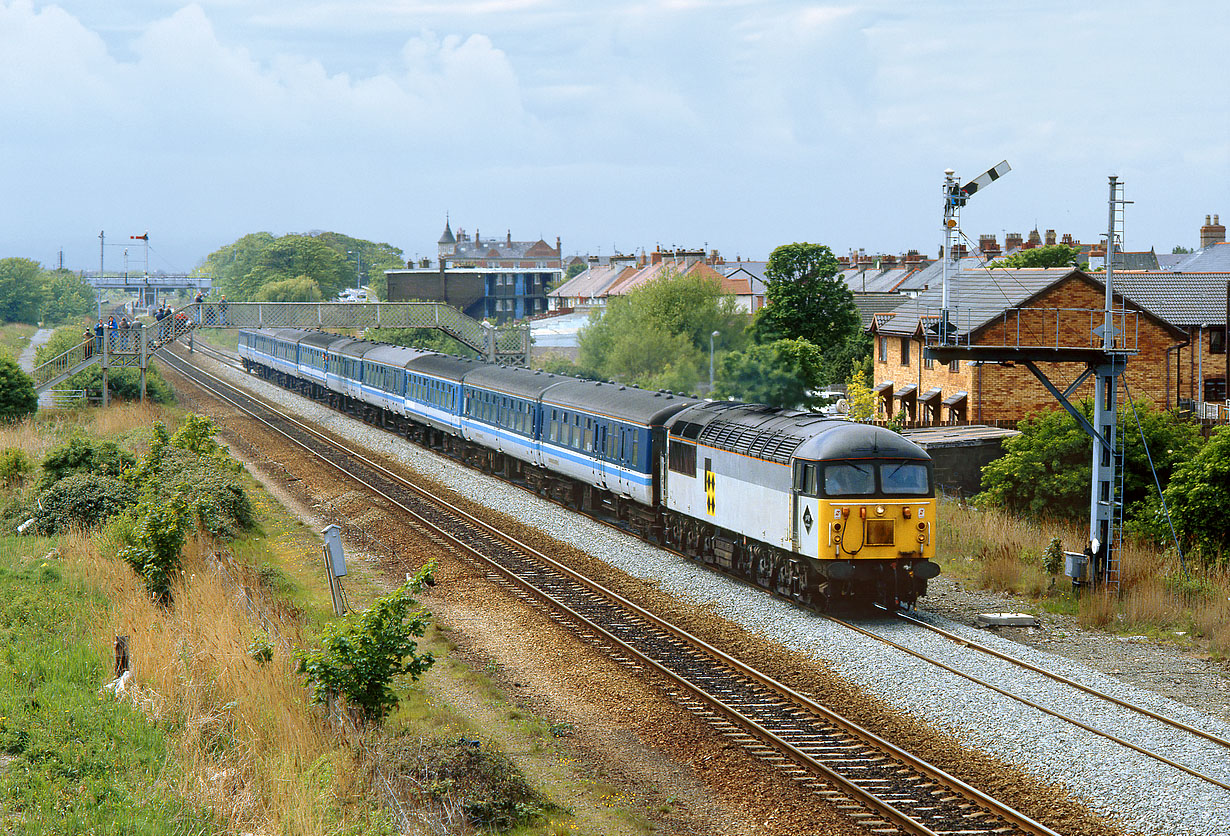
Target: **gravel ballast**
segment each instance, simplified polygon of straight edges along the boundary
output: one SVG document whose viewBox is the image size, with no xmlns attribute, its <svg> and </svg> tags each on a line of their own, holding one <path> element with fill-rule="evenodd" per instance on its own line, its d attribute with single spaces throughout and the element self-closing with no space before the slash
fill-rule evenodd
<svg viewBox="0 0 1230 836">
<path fill-rule="evenodd" d="M 662 590 L 813 657 L 878 698 L 949 733 L 966 744 L 1046 780 L 1061 783 L 1092 808 L 1120 820 L 1128 828 L 1154 834 L 1221 834 L 1230 815 L 1230 792 L 948 672 L 610 528 L 570 513 L 528 492 L 463 467 L 390 434 L 368 426 L 229 367 L 208 363 L 213 371 L 287 407 L 342 438 L 404 463 L 408 468 L 445 483 L 473 501 L 537 527 L 547 535 L 601 559 L 627 574 L 657 583 Z M 993 684 L 1230 784 L 1230 750 L 1004 662 L 961 647 L 940 636 L 902 622 L 885 620 L 859 624 L 922 654 L 988 680 Z M 1040 651 L 940 617 L 922 613 L 928 622 L 1102 691 L 1228 739 L 1230 724 L 1151 692 L 1128 685 L 1080 663 Z"/>
</svg>

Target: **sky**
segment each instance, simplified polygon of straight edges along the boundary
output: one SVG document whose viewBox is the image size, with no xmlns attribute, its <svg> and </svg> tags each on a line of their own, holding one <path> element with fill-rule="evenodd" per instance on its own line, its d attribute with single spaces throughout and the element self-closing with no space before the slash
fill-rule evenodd
<svg viewBox="0 0 1230 836">
<path fill-rule="evenodd" d="M 246 233 L 329 230 L 398 246 L 408 257 L 433 255 L 447 215 L 454 228 L 517 240 L 561 239 L 565 254 L 608 254 L 671 246 L 716 249 L 727 258 L 763 259 L 778 245 L 801 240 L 826 244 L 836 253 L 939 251 L 945 168 L 968 181 L 1005 158 L 1014 170 L 970 200 L 961 221 L 968 237 L 1052 228 L 1090 243 L 1106 231 L 1109 174 L 1125 184 L 1127 249 L 1194 247 L 1207 213 L 1230 221 L 1230 4 L 1220 0 L 989 3 L 960 1 L 819 3 L 778 0 L 611 0 L 129 0 L 125 2 L 0 0 L 0 257 L 20 256 L 77 269 L 98 269 L 102 230 L 106 268 L 143 268 L 144 250 L 129 238 L 149 231 L 149 269 L 180 273 Z"/>
</svg>

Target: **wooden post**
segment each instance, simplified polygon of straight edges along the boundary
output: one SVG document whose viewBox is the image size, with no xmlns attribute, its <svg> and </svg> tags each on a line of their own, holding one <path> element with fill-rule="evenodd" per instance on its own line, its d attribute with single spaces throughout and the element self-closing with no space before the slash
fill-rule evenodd
<svg viewBox="0 0 1230 836">
<path fill-rule="evenodd" d="M 131 669 L 130 642 L 130 636 L 125 635 L 121 636 L 116 636 L 114 649 L 115 657 L 115 677 L 118 678 L 125 672 Z"/>
</svg>

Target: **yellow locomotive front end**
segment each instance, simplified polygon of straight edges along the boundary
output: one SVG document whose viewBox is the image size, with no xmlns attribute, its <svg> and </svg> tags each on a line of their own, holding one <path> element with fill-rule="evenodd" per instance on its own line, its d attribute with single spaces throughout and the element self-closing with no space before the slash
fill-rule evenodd
<svg viewBox="0 0 1230 836">
<path fill-rule="evenodd" d="M 910 605 L 926 590 L 926 581 L 940 574 L 938 565 L 931 560 L 936 554 L 937 499 L 933 488 L 931 462 L 922 450 L 913 451 L 895 445 L 896 449 L 880 450 L 881 456 L 806 461 L 795 460 L 796 539 L 798 551 L 816 558 L 822 596 L 827 599 L 870 599 L 887 606 Z"/>
</svg>

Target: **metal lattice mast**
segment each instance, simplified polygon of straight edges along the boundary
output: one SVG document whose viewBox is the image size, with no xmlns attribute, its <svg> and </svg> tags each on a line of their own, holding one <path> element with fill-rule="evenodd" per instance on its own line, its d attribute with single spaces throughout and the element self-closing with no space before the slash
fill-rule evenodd
<svg viewBox="0 0 1230 836">
<path fill-rule="evenodd" d="M 1097 432 L 1093 439 L 1090 505 L 1090 548 L 1094 563 L 1092 576 L 1095 583 L 1105 584 L 1108 590 L 1119 591 L 1123 519 L 1124 456 L 1122 443 L 1117 439 L 1117 384 L 1127 362 L 1116 342 L 1114 310 L 1114 255 L 1117 241 L 1121 246 L 1123 210 L 1122 184 L 1113 174 L 1109 179 L 1108 225 L 1104 282 L 1105 290 L 1103 323 L 1100 329 L 1103 349 L 1108 359 L 1096 368 L 1093 425 Z"/>
</svg>

